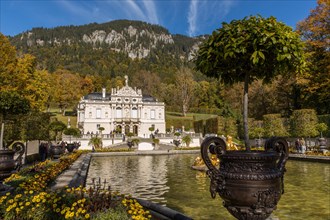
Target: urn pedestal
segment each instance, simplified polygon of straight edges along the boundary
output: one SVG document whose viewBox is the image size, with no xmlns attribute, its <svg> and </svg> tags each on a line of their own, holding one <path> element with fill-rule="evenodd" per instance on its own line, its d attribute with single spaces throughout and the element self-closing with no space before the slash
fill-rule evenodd
<svg viewBox="0 0 330 220">
<path fill-rule="evenodd" d="M 326 139 L 322 137 L 318 139 L 320 151 L 324 153 L 327 149 L 326 144 Z"/>
<path fill-rule="evenodd" d="M 225 141 L 217 137 L 205 138 L 201 149 L 202 157 L 208 169 L 207 173 L 211 180 L 210 187 L 210 192 L 213 199 L 218 194 L 223 200 L 223 205 L 232 215 L 241 220 L 263 220 L 269 217 L 273 210 L 275 210 L 278 202 L 284 192 L 283 178 L 285 170 L 285 164 L 288 157 L 288 146 L 286 141 L 281 138 L 272 138 L 267 141 L 265 145 L 265 151 L 227 151 Z M 213 166 L 207 153 L 216 154 L 220 161 L 219 169 Z"/>
</svg>

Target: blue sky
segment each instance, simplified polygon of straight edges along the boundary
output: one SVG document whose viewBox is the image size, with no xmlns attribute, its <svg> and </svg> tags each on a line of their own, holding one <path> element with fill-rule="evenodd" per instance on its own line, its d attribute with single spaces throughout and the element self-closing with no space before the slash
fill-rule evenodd
<svg viewBox="0 0 330 220">
<path fill-rule="evenodd" d="M 34 27 L 45 27 L 50 28 L 58 26 L 77 25 L 81 25 L 95 22 L 102 23 L 118 19 L 139 20 L 154 24 L 158 24 L 168 29 L 170 33 L 194 36 L 205 34 L 210 34 L 214 30 L 220 27 L 222 22 L 229 22 L 234 19 L 241 19 L 246 16 L 259 14 L 265 17 L 274 16 L 281 21 L 295 29 L 297 23 L 305 18 L 310 14 L 310 10 L 315 8 L 317 4 L 316 0 L 206 0 L 86 0 L 0 0 L 0 30 L 3 34 L 12 36 L 31 29 Z"/>
</svg>

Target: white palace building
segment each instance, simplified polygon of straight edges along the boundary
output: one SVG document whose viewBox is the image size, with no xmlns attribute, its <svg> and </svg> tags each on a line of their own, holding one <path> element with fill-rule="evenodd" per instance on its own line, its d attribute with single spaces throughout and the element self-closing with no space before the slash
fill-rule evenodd
<svg viewBox="0 0 330 220">
<path fill-rule="evenodd" d="M 165 107 L 163 102 L 158 102 L 154 97 L 143 95 L 141 89 L 138 89 L 128 86 L 128 77 L 125 75 L 125 86 L 121 88 L 112 88 L 110 94 L 106 92 L 106 88 L 102 89 L 102 93 L 91 93 L 83 97 L 82 98 L 78 105 L 77 112 L 77 122 L 82 134 L 84 135 L 93 134 L 99 134 L 100 132 L 99 128 L 103 126 L 104 130 L 102 132 L 103 135 L 111 134 L 116 131 L 118 133 L 127 134 L 130 132 L 137 136 L 146 138 L 150 136 L 150 127 L 154 127 L 154 130 L 160 133 L 165 133 Z"/>
</svg>

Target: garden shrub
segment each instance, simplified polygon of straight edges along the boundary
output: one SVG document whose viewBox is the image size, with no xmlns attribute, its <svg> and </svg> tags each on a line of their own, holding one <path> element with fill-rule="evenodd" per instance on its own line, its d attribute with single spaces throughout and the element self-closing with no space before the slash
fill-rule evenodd
<svg viewBox="0 0 330 220">
<path fill-rule="evenodd" d="M 284 119 L 280 117 L 282 116 L 279 114 L 268 114 L 263 116 L 264 138 L 265 137 L 280 136 L 284 137 L 289 135 L 288 131 L 287 130 L 284 125 Z"/>
<path fill-rule="evenodd" d="M 303 109 L 299 110 L 294 110 L 290 119 L 291 123 L 291 135 L 294 137 L 314 137 L 318 135 L 318 132 L 316 128 L 318 121 L 317 114 L 316 116 L 316 111 L 312 109 Z"/>
</svg>

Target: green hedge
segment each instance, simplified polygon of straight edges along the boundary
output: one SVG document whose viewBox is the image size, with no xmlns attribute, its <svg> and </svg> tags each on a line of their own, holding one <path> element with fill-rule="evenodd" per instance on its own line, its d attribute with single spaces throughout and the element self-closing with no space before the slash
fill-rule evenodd
<svg viewBox="0 0 330 220">
<path fill-rule="evenodd" d="M 237 123 L 235 118 L 229 118 L 218 116 L 220 117 L 208 118 L 210 119 L 196 121 L 194 122 L 194 126 L 195 132 L 201 133 L 199 132 L 203 131 L 204 136 L 206 134 L 212 134 L 223 135 L 225 136 L 230 135 L 234 137 L 237 137 L 238 129 L 236 123 Z"/>
<path fill-rule="evenodd" d="M 218 134 L 219 130 L 219 125 L 220 121 L 219 121 L 218 117 L 216 118 L 212 118 L 205 120 L 205 129 L 204 129 L 206 134 L 210 133 L 214 134 Z"/>
<path fill-rule="evenodd" d="M 194 127 L 193 122 L 194 124 L 193 119 L 179 119 L 181 120 L 175 119 L 168 119 L 167 118 L 166 123 L 167 128 L 171 128 L 169 127 L 173 126 L 175 130 L 176 129 L 181 129 L 183 125 L 185 128 L 186 129 L 190 129 Z"/>
<path fill-rule="evenodd" d="M 199 121 L 194 121 L 194 131 L 197 133 L 202 133 L 203 135 L 205 134 L 204 127 L 204 120 L 197 120 Z"/>
</svg>

